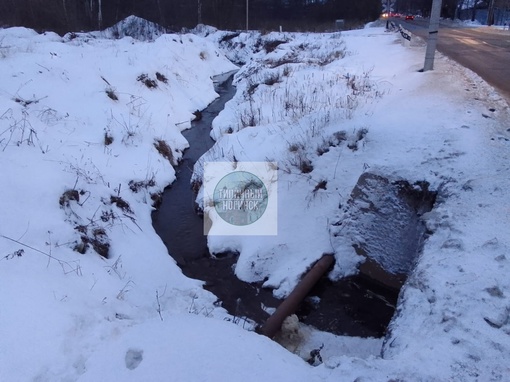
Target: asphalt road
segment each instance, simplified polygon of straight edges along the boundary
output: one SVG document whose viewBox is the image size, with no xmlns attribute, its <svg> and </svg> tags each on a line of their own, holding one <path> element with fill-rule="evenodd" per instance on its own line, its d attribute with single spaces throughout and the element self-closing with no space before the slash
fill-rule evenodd
<svg viewBox="0 0 510 382">
<path fill-rule="evenodd" d="M 437 44 L 437 50 L 465 67 L 469 68 L 498 90 L 510 102 L 510 31 L 486 27 L 465 27 L 454 25 L 440 25 Z M 396 23 L 401 25 L 412 33 L 427 41 L 428 35 L 428 19 L 416 19 L 412 21 L 406 21 L 402 19 L 393 19 Z"/>
</svg>

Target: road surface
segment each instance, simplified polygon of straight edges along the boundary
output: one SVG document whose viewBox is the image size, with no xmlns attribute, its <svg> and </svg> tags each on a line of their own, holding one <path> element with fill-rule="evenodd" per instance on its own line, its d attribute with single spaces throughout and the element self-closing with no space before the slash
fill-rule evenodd
<svg viewBox="0 0 510 382">
<path fill-rule="evenodd" d="M 510 104 L 510 31 L 487 27 L 469 27 L 441 25 L 439 31 L 437 46 L 437 50 L 465 67 L 469 68 L 498 90 Z M 416 19 L 408 22 L 403 19 L 394 19 L 393 21 L 426 41 L 428 36 L 428 19 Z"/>
</svg>

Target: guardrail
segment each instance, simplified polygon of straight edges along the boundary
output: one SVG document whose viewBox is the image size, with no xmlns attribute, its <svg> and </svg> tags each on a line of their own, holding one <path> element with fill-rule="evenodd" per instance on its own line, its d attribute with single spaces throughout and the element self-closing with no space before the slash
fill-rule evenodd
<svg viewBox="0 0 510 382">
<path fill-rule="evenodd" d="M 403 28 L 401 24 L 395 24 L 395 22 L 391 21 L 389 24 L 389 28 L 387 28 L 391 31 L 395 31 L 396 30 L 401 33 L 400 34 L 403 40 L 408 41 L 409 43 L 411 42 L 412 34 L 410 31 L 404 28 Z"/>
</svg>

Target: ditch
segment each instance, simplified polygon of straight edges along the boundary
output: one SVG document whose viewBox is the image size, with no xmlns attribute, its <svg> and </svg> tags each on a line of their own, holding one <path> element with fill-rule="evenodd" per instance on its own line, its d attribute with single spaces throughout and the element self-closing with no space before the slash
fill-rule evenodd
<svg viewBox="0 0 510 382">
<path fill-rule="evenodd" d="M 349 227 L 366 233 L 367 244 L 355 246 L 356 251 L 367 259 L 357 275 L 333 282 L 325 276 L 317 283 L 296 313 L 302 322 L 313 326 L 320 330 L 342 335 L 366 337 L 383 337 L 394 313 L 400 288 L 420 252 L 427 233 L 419 216 L 433 207 L 436 195 L 424 184 L 410 184 L 404 181 L 393 182 L 379 175 L 363 174 L 351 195 L 346 212 L 362 216 L 356 226 Z M 192 122 L 192 128 L 182 132 L 190 144 L 176 170 L 176 180 L 164 190 L 161 206 L 152 215 L 154 228 L 165 244 L 170 254 L 187 277 L 205 281 L 204 288 L 218 297 L 218 303 L 237 319 L 248 318 L 261 326 L 269 316 L 262 306 L 276 308 L 281 302 L 272 295 L 272 289 L 262 288 L 261 283 L 247 283 L 238 279 L 233 271 L 239 254 L 233 253 L 211 256 L 207 247 L 207 240 L 203 233 L 203 217 L 196 213 L 195 194 L 190 185 L 194 163 L 215 144 L 210 135 L 212 121 L 235 94 L 232 75 L 225 81 L 217 84 L 216 90 L 220 96 L 201 113 L 201 118 Z M 404 261 L 407 268 L 395 268 L 392 264 Z M 389 229 L 379 231 L 373 229 L 375 223 Z M 396 255 L 400 258 L 387 262 L 383 261 L 386 256 L 391 258 Z M 389 251 L 380 251 L 388 245 Z"/>
</svg>

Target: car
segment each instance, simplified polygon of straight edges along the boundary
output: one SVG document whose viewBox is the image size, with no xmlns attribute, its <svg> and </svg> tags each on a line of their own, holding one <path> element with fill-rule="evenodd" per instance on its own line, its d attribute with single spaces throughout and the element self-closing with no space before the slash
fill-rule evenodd
<svg viewBox="0 0 510 382">
<path fill-rule="evenodd" d="M 414 20 L 414 16 L 412 15 L 406 15 L 405 18 L 405 20 Z"/>
</svg>

